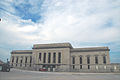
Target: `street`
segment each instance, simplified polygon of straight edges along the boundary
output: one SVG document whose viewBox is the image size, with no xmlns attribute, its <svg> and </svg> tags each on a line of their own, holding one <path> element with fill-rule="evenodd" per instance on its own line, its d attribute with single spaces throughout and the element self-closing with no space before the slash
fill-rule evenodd
<svg viewBox="0 0 120 80">
<path fill-rule="evenodd" d="M 0 80 L 120 80 L 120 73 L 83 73 L 67 72 L 45 72 L 33 71 L 21 70 L 15 69 L 11 69 L 11 71 L 9 72 L 0 72 Z"/>
</svg>

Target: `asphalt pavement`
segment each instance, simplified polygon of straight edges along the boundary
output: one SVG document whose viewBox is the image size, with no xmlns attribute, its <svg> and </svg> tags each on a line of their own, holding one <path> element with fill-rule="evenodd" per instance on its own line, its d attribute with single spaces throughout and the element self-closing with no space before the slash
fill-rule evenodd
<svg viewBox="0 0 120 80">
<path fill-rule="evenodd" d="M 9 72 L 0 72 L 0 80 L 120 80 L 120 73 L 84 73 L 68 72 L 47 72 L 31 71 L 23 70 L 15 69 L 11 69 L 11 71 Z"/>
</svg>

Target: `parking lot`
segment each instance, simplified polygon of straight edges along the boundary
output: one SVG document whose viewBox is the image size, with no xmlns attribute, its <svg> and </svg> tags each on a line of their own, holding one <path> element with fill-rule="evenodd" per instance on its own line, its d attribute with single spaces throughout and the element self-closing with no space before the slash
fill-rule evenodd
<svg viewBox="0 0 120 80">
<path fill-rule="evenodd" d="M 15 69 L 11 69 L 11 71 L 9 72 L 0 72 L 0 80 L 120 80 L 120 73 L 83 73 L 67 72 L 43 72 L 33 71 L 21 70 Z"/>
</svg>

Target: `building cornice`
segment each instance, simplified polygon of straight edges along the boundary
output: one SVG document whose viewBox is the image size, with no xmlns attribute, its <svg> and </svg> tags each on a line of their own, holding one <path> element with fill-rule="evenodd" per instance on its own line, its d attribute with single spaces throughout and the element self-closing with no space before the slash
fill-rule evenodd
<svg viewBox="0 0 120 80">
<path fill-rule="evenodd" d="M 58 48 L 73 48 L 71 44 L 69 43 L 54 43 L 50 44 L 37 44 L 33 45 L 33 48 L 31 49 L 45 49 Z"/>
<path fill-rule="evenodd" d="M 32 50 L 14 50 L 10 53 L 13 54 L 32 54 Z"/>
<path fill-rule="evenodd" d="M 72 52 L 89 52 L 102 51 L 109 51 L 111 50 L 107 47 L 94 47 L 92 48 L 74 48 L 69 51 Z"/>
</svg>

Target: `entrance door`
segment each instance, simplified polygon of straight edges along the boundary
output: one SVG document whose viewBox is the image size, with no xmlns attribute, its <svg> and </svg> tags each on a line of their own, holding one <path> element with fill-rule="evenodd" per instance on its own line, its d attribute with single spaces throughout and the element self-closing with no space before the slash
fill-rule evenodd
<svg viewBox="0 0 120 80">
<path fill-rule="evenodd" d="M 50 70 L 52 73 L 53 69 L 53 66 L 50 66 Z"/>
</svg>

